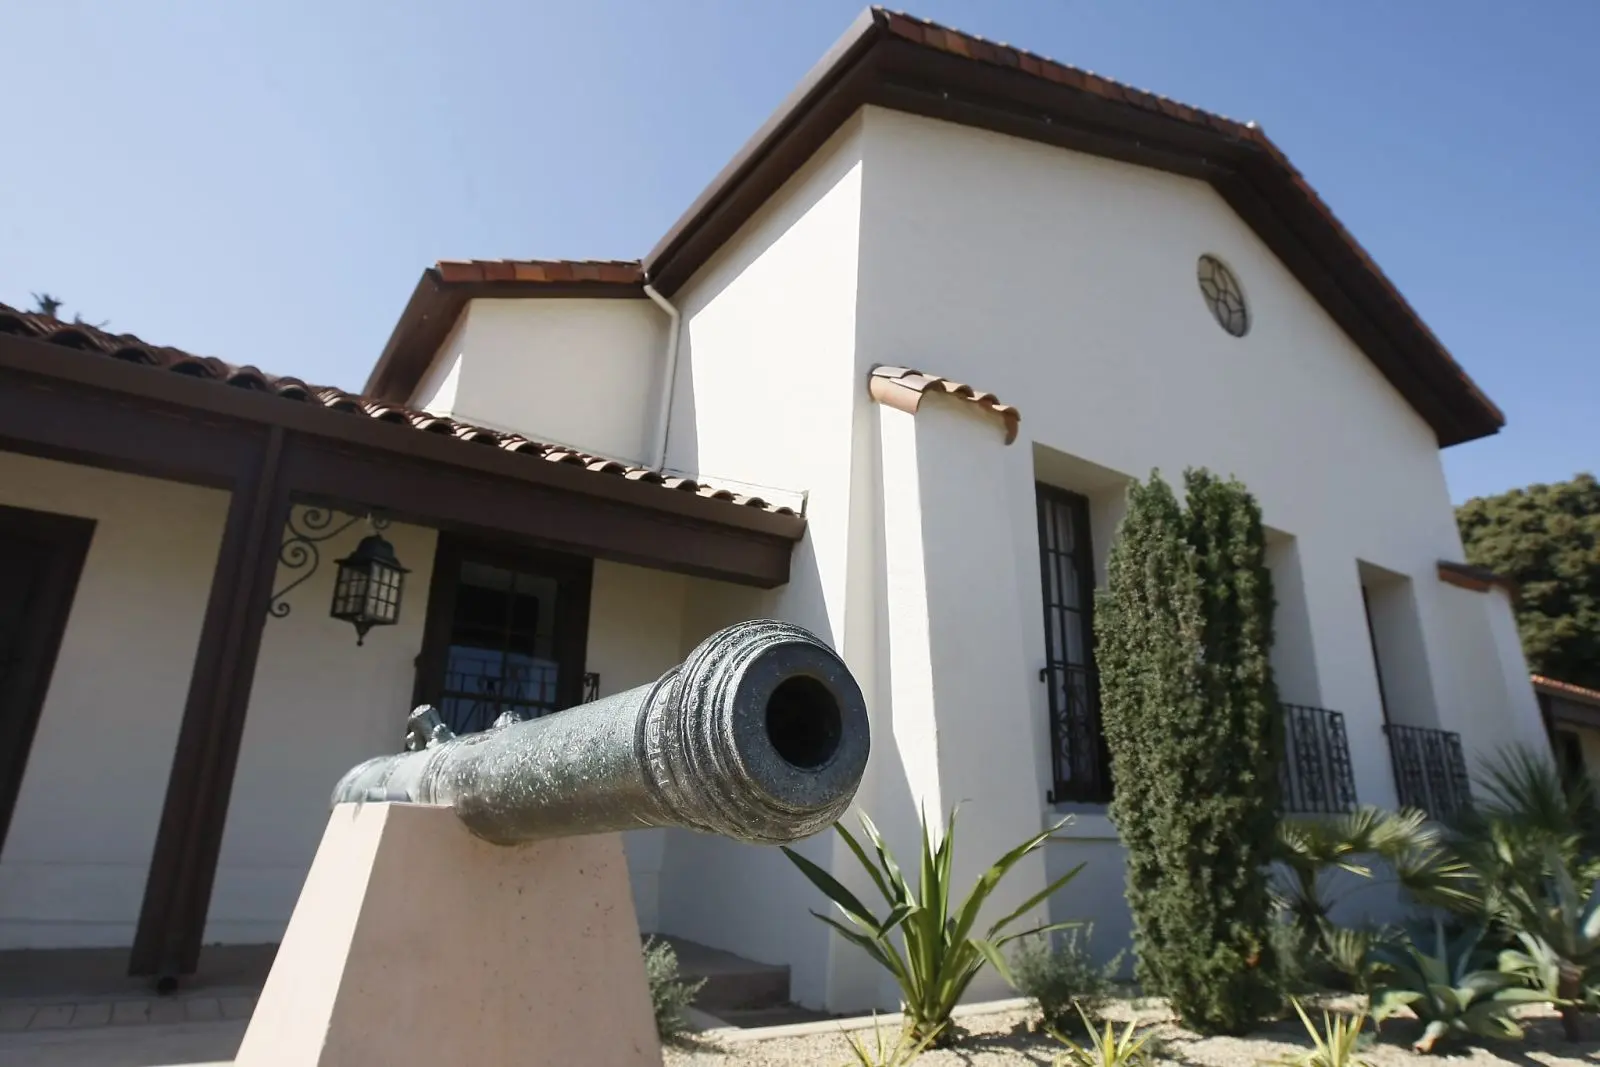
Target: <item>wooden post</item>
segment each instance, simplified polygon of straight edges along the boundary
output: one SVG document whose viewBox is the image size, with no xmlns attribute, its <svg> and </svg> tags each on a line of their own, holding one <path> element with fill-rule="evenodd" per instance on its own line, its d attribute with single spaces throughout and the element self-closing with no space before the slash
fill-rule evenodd
<svg viewBox="0 0 1600 1067">
<path fill-rule="evenodd" d="M 196 969 L 243 732 L 244 721 L 278 561 L 279 539 L 290 506 L 281 472 L 286 444 L 283 428 L 272 427 L 252 468 L 235 483 L 214 572 L 130 962 L 130 974 L 154 976 L 164 984 Z"/>
</svg>

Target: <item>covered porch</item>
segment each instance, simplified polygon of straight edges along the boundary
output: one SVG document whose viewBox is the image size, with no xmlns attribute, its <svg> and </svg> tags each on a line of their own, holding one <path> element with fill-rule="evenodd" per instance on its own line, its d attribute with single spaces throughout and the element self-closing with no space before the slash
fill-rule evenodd
<svg viewBox="0 0 1600 1067">
<path fill-rule="evenodd" d="M 0 307 L 0 639 L 0 726 L 0 953 L 63 952 L 170 990 L 181 981 L 228 985 L 244 946 L 273 944 L 282 932 L 321 834 L 331 783 L 355 761 L 399 747 L 406 713 L 414 703 L 433 702 L 460 730 L 481 729 L 503 711 L 535 716 L 652 680 L 713 628 L 761 611 L 764 591 L 784 584 L 805 520 L 789 509 L 604 459 Z M 394 621 L 364 636 L 329 614 L 339 566 L 369 534 L 380 534 L 406 571 Z M 641 926 L 654 929 L 662 837 L 642 835 L 628 847 Z"/>
</svg>

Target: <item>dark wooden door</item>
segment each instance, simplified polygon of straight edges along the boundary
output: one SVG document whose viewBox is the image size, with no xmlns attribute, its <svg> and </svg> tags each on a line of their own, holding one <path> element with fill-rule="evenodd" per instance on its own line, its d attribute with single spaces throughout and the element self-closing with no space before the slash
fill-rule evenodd
<svg viewBox="0 0 1600 1067">
<path fill-rule="evenodd" d="M 92 520 L 0 506 L 0 851 L 4 845 L 61 640 L 95 524 Z"/>
</svg>

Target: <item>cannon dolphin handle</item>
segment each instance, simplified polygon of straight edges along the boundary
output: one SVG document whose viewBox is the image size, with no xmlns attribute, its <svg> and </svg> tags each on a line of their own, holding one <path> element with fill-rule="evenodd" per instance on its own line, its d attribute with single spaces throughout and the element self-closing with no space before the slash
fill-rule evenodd
<svg viewBox="0 0 1600 1067">
<path fill-rule="evenodd" d="M 662 826 L 679 826 L 756 843 L 784 843 L 810 836 L 837 821 L 851 803 L 864 773 L 870 746 L 868 718 L 861 691 L 842 659 L 813 634 L 793 624 L 758 619 L 735 624 L 710 636 L 656 682 L 561 712 L 450 740 L 434 724 L 427 748 L 366 761 L 349 771 L 334 790 L 333 803 L 392 800 L 451 807 L 473 834 L 498 844 Z"/>
</svg>

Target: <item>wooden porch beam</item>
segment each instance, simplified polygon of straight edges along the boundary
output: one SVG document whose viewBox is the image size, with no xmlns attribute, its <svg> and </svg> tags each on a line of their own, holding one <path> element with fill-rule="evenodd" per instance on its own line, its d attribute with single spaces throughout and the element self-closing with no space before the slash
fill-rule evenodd
<svg viewBox="0 0 1600 1067">
<path fill-rule="evenodd" d="M 288 443 L 283 429 L 273 427 L 249 472 L 234 488 L 209 595 L 130 962 L 130 974 L 171 981 L 196 969 L 271 589 L 278 561 L 279 539 L 291 505 L 281 472 Z"/>
<path fill-rule="evenodd" d="M 294 497 L 321 499 L 345 508 L 361 504 L 403 521 L 461 532 L 522 539 L 565 552 L 760 587 L 774 587 L 788 582 L 794 541 L 785 535 L 731 527 L 617 501 L 580 496 L 508 477 L 491 469 L 464 470 L 415 457 L 404 457 L 322 441 L 303 441 L 286 462 L 285 481 Z M 664 496 L 672 496 L 671 490 L 655 489 Z"/>
</svg>

